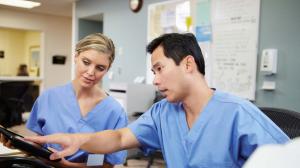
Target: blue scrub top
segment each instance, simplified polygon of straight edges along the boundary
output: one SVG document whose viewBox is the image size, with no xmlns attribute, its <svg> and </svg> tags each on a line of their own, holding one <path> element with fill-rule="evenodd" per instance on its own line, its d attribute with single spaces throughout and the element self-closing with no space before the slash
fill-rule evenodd
<svg viewBox="0 0 300 168">
<path fill-rule="evenodd" d="M 112 97 L 108 96 L 99 103 L 84 117 L 81 116 L 80 109 L 73 87 L 72 83 L 65 84 L 66 85 L 50 89 L 44 92 L 36 101 L 31 112 L 29 120 L 27 122 L 27 128 L 35 132 L 40 135 L 47 135 L 57 133 L 81 133 L 94 132 L 111 129 L 116 129 L 124 127 L 127 125 L 127 116 L 120 104 Z M 124 162 L 126 157 L 126 150 L 114 153 L 105 155 L 105 161 L 112 164 L 120 164 Z M 73 162 L 86 162 L 87 160 L 88 153 L 82 150 L 81 150 L 66 159 Z M 47 144 L 46 147 L 52 147 L 56 149 L 61 149 L 57 144 Z"/>
<path fill-rule="evenodd" d="M 128 126 L 140 143 L 144 152 L 148 153 L 154 150 L 161 150 L 168 167 L 189 168 L 234 168 L 241 167 L 254 150 L 259 146 L 265 144 L 285 143 L 289 140 L 288 136 L 257 108 L 250 102 L 231 95 L 219 91 L 215 91 L 213 96 L 206 106 L 201 112 L 198 118 L 193 125 L 191 129 L 189 129 L 186 121 L 186 117 L 182 103 L 170 103 L 165 99 L 155 104 L 135 122 L 132 123 Z"/>
</svg>

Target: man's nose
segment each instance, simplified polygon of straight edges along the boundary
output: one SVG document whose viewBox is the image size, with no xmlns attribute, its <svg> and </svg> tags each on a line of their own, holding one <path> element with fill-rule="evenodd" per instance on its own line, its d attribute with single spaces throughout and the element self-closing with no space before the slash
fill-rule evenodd
<svg viewBox="0 0 300 168">
<path fill-rule="evenodd" d="M 153 81 L 153 85 L 158 86 L 160 84 L 160 80 L 158 75 L 155 75 Z"/>
</svg>

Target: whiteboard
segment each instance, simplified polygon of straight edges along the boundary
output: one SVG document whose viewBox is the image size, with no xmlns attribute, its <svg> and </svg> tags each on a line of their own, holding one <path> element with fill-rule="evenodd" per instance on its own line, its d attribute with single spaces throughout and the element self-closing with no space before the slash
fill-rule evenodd
<svg viewBox="0 0 300 168">
<path fill-rule="evenodd" d="M 260 0 L 212 0 L 212 37 L 212 69 L 212 87 L 232 93 L 244 98 L 255 100 L 256 76 L 257 58 L 258 36 Z"/>
</svg>

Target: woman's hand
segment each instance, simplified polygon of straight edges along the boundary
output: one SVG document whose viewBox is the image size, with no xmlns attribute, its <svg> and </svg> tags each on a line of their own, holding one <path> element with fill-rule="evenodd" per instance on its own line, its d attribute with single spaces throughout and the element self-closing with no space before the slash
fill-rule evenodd
<svg viewBox="0 0 300 168">
<path fill-rule="evenodd" d="M 10 140 L 8 140 L 1 132 L 0 134 L 0 138 L 1 144 L 2 142 L 4 146 L 7 147 L 11 149 L 15 149 L 12 145 Z"/>
<path fill-rule="evenodd" d="M 47 160 L 42 158 L 42 160 L 48 164 L 49 164 L 53 166 L 67 168 L 88 168 L 88 166 L 86 166 L 86 163 L 79 163 L 71 162 L 65 159 L 66 158 L 61 158 L 61 161 L 59 162 L 51 162 Z M 49 150 L 53 152 L 59 152 L 56 149 L 49 147 L 48 148 Z M 113 168 L 111 167 L 104 167 L 104 166 L 101 168 Z M 96 168 L 94 165 L 93 168 Z M 100 165 L 99 168 L 101 167 Z"/>
<path fill-rule="evenodd" d="M 89 168 L 89 166 L 86 166 L 86 163 L 77 163 L 71 162 L 63 158 L 62 159 L 59 163 L 59 165 L 57 165 L 56 166 L 66 168 Z M 107 163 L 104 163 L 103 166 L 92 166 L 92 168 L 113 168 L 114 166 Z M 56 165 L 54 165 L 52 165 L 54 166 Z"/>
<path fill-rule="evenodd" d="M 66 168 L 84 168 L 86 167 L 86 163 L 76 163 L 70 162 L 63 158 L 61 158 L 61 161 L 57 162 L 50 161 L 46 159 L 39 157 L 38 156 L 39 160 L 40 160 L 44 162 L 45 164 L 50 165 L 55 167 Z"/>
<path fill-rule="evenodd" d="M 44 162 L 49 165 L 51 165 L 55 167 L 70 168 L 87 168 L 86 163 L 74 163 L 67 160 L 63 158 L 61 158 L 61 161 L 57 162 L 52 162 L 43 158 L 38 158 L 44 161 L 42 162 Z"/>
</svg>

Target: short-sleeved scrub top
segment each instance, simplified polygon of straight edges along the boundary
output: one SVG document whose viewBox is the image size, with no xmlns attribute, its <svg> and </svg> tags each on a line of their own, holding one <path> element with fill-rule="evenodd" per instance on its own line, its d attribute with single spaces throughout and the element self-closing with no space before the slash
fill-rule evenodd
<svg viewBox="0 0 300 168">
<path fill-rule="evenodd" d="M 57 133 L 85 133 L 116 129 L 121 128 L 126 126 L 128 121 L 126 114 L 120 104 L 112 97 L 108 96 L 100 102 L 83 118 L 80 112 L 80 109 L 74 90 L 72 83 L 68 83 L 68 84 L 50 89 L 44 92 L 36 101 L 31 112 L 29 120 L 27 122 L 27 128 L 35 132 L 40 135 L 47 135 Z M 105 161 L 111 164 L 120 164 L 124 162 L 126 157 L 126 150 L 105 155 Z M 82 150 L 81 150 L 66 159 L 73 162 L 87 162 L 88 153 Z M 55 144 L 48 144 L 45 146 L 54 148 L 58 150 L 62 148 Z"/>
<path fill-rule="evenodd" d="M 142 150 L 146 153 L 156 150 L 161 150 L 168 167 L 172 168 L 176 167 L 181 168 L 234 168 L 241 167 L 247 159 L 257 147 L 266 144 L 271 144 L 284 143 L 289 140 L 288 136 L 256 107 L 250 102 L 229 94 L 216 90 L 208 103 L 201 112 L 199 116 L 191 128 L 188 127 L 186 117 L 182 103 L 171 103 L 164 99 L 155 104 L 136 121 L 132 123 L 128 126 L 135 136 L 141 145 Z"/>
</svg>

